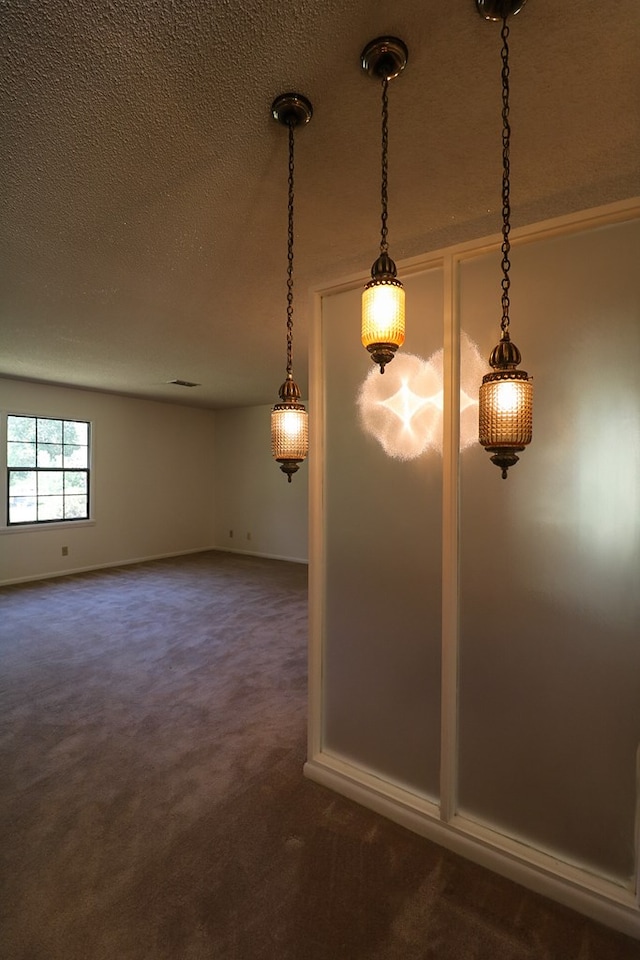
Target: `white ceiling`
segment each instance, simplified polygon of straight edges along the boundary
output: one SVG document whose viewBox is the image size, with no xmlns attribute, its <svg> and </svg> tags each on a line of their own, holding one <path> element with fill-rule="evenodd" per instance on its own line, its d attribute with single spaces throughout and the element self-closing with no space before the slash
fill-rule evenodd
<svg viewBox="0 0 640 960">
<path fill-rule="evenodd" d="M 0 374 L 212 407 L 273 403 L 285 374 L 287 132 L 269 116 L 272 99 L 293 89 L 312 99 L 314 120 L 296 133 L 296 240 L 294 364 L 296 378 L 306 394 L 310 290 L 357 273 L 365 277 L 379 249 L 380 90 L 358 66 L 363 45 L 379 35 L 397 35 L 410 47 L 408 68 L 390 87 L 390 252 L 396 261 L 466 239 L 493 234 L 500 228 L 500 27 L 479 17 L 472 0 L 86 0 L 5 0 L 1 5 L 3 56 L 0 101 L 4 129 L 0 147 L 3 201 L 0 219 Z M 511 22 L 512 219 L 515 226 L 640 194 L 640 6 L 636 0 L 616 0 L 616 4 L 531 0 Z M 202 384 L 191 390 L 165 384 L 174 377 Z M 359 338 L 359 317 L 343 336 Z"/>
</svg>

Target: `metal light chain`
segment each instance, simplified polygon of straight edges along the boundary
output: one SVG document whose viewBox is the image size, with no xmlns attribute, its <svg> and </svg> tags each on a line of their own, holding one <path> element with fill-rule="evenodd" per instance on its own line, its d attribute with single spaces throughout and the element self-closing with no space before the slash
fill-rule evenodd
<svg viewBox="0 0 640 960">
<path fill-rule="evenodd" d="M 384 77 L 382 83 L 382 166 L 381 189 L 381 237 L 380 250 L 381 254 L 388 254 L 388 243 L 387 239 L 388 229 L 387 225 L 388 213 L 388 102 L 388 78 Z"/>
<path fill-rule="evenodd" d="M 502 311 L 501 328 L 504 334 L 508 331 L 509 324 L 509 316 L 510 300 L 509 296 L 510 282 L 509 274 L 510 264 L 509 256 L 510 246 L 509 236 L 510 232 L 510 140 L 511 130 L 509 122 L 509 50 L 508 43 L 509 29 L 506 16 L 503 20 L 501 35 L 503 43 L 501 52 L 502 64 L 502 113 L 503 129 L 502 133 L 503 155 L 502 202 L 502 212 L 503 222 L 502 233 L 503 239 L 501 248 L 502 254 Z"/>
<path fill-rule="evenodd" d="M 287 375 L 291 375 L 293 367 L 292 362 L 293 301 L 293 265 L 294 253 L 293 249 L 294 241 L 294 134 L 295 120 L 291 119 L 288 124 L 289 134 L 288 192 L 288 256 L 287 279 L 287 363 L 286 367 Z"/>
</svg>

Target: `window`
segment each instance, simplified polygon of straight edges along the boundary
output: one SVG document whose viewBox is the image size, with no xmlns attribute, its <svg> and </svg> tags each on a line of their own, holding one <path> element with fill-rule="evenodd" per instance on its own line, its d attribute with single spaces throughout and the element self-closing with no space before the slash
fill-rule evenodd
<svg viewBox="0 0 640 960">
<path fill-rule="evenodd" d="M 89 456 L 90 424 L 83 421 L 9 415 L 7 419 L 8 525 L 13 525 L 89 519 Z"/>
</svg>

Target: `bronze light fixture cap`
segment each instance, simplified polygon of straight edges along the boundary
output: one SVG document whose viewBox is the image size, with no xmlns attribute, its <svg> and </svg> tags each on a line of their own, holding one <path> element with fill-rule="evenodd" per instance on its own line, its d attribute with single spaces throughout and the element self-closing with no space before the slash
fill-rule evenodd
<svg viewBox="0 0 640 960">
<path fill-rule="evenodd" d="M 303 95 L 296 93 L 285 93 L 278 96 L 272 103 L 271 111 L 274 119 L 286 126 L 292 123 L 296 126 L 307 124 L 311 120 L 313 113 L 312 103 Z"/>
<path fill-rule="evenodd" d="M 499 450 L 494 448 L 486 448 L 489 453 L 495 454 L 490 457 L 490 461 L 500 469 L 502 479 L 507 479 L 508 475 L 508 470 L 516 464 L 520 459 L 516 454 L 525 450 L 525 446 Z"/>
<path fill-rule="evenodd" d="M 363 70 L 373 78 L 379 80 L 390 80 L 398 76 L 406 65 L 408 58 L 408 48 L 403 41 L 395 37 L 379 37 L 369 42 L 361 53 L 361 65 Z"/>
<path fill-rule="evenodd" d="M 511 342 L 508 332 L 505 332 L 499 342 L 492 350 L 489 360 L 490 365 L 493 369 L 512 370 L 521 363 L 521 355 L 519 350 L 515 344 Z"/>
<path fill-rule="evenodd" d="M 284 404 L 296 405 L 300 401 L 301 395 L 300 390 L 297 384 L 293 379 L 292 375 L 288 375 L 286 381 L 280 386 L 279 395 Z"/>
<path fill-rule="evenodd" d="M 527 0 L 476 0 L 476 4 L 478 12 L 484 19 L 495 21 L 501 21 L 507 18 L 508 16 L 517 14 L 525 4 Z"/>
<path fill-rule="evenodd" d="M 377 343 L 366 346 L 366 349 L 370 354 L 373 361 L 379 365 L 381 374 L 384 373 L 385 366 L 392 361 L 399 346 L 393 343 Z"/>
<path fill-rule="evenodd" d="M 373 281 L 392 280 L 396 278 L 397 274 L 396 264 L 386 252 L 380 255 L 373 264 L 371 270 L 371 276 Z"/>
</svg>

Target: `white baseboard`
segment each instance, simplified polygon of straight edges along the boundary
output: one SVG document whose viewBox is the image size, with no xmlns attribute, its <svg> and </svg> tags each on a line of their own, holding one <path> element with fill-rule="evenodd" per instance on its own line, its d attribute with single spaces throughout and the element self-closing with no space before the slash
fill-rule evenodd
<svg viewBox="0 0 640 960">
<path fill-rule="evenodd" d="M 226 546 L 220 546 L 212 548 L 218 551 L 237 554 L 284 561 L 289 562 L 304 564 L 308 565 L 309 561 L 305 558 L 294 557 L 252 550 L 248 550 L 233 548 Z"/>
<path fill-rule="evenodd" d="M 307 564 L 309 560 L 241 550 L 233 550 L 223 547 L 208 546 L 181 551 L 165 553 L 130 559 L 118 560 L 69 569 L 60 570 L 14 578 L 0 580 L 0 587 L 61 577 L 115 567 L 125 566 L 199 553 L 214 551 L 219 552 L 235 553 L 297 563 Z"/>
<path fill-rule="evenodd" d="M 117 560 L 99 564 L 93 564 L 85 566 L 30 575 L 22 577 L 7 579 L 0 581 L 0 586 L 6 586 L 35 581 L 56 578 L 103 569 L 125 566 L 182 556 L 211 551 L 218 549 L 210 546 L 174 552 L 164 553 L 131 559 Z"/>
<path fill-rule="evenodd" d="M 640 939 L 640 911 L 634 892 L 630 889 L 534 849 L 465 818 L 457 816 L 448 822 L 441 819 L 435 803 L 389 783 L 337 757 L 321 752 L 305 763 L 304 773 L 310 779 L 341 794 L 422 836 L 478 864 L 629 936 Z"/>
</svg>

